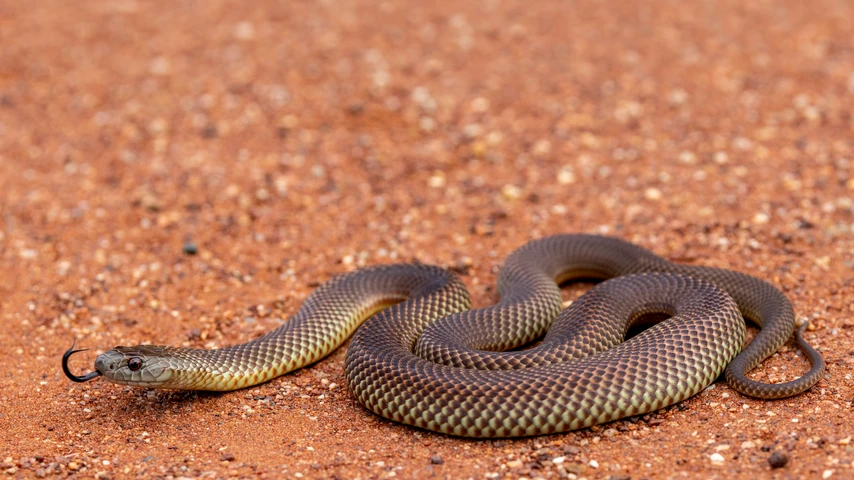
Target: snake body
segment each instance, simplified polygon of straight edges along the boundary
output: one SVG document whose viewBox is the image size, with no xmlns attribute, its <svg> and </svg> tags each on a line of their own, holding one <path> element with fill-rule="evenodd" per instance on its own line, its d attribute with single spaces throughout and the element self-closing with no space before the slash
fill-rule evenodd
<svg viewBox="0 0 854 480">
<path fill-rule="evenodd" d="M 741 393 L 760 398 L 783 398 L 805 391 L 821 379 L 825 368 L 821 355 L 804 341 L 795 323 L 791 304 L 779 289 L 758 278 L 725 269 L 675 264 L 633 244 L 615 238 L 580 234 L 552 236 L 530 242 L 509 256 L 498 278 L 499 302 L 492 307 L 472 310 L 468 290 L 454 273 L 429 265 L 401 264 L 370 267 L 336 277 L 314 290 L 291 319 L 270 333 L 246 343 L 215 350 L 152 346 L 118 347 L 99 356 L 94 364 L 98 373 L 118 384 L 178 389 L 231 390 L 255 385 L 317 361 L 342 344 L 357 329 L 346 356 L 345 373 L 350 390 L 365 407 L 381 416 L 410 425 L 459 436 L 484 437 L 537 435 L 581 428 L 659 409 L 690 397 L 709 385 L 725 370 L 728 383 Z M 797 381 L 766 385 L 746 378 L 746 373 L 784 344 L 793 333 L 813 367 Z M 563 310 L 559 282 L 582 277 L 606 279 Z M 624 342 L 624 336 L 632 326 L 658 315 L 670 317 Z M 743 316 L 761 326 L 760 332 L 742 352 L 745 330 Z M 508 352 L 540 337 L 548 330 L 542 342 L 531 349 Z"/>
</svg>

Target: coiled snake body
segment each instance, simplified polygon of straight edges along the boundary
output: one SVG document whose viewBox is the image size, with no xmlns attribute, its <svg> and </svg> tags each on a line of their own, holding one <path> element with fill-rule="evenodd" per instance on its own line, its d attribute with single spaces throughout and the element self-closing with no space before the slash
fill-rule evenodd
<svg viewBox="0 0 854 480">
<path fill-rule="evenodd" d="M 527 243 L 508 258 L 497 281 L 501 299 L 495 306 L 471 311 L 468 292 L 457 275 L 434 266 L 403 264 L 369 267 L 331 279 L 310 295 L 297 313 L 279 328 L 250 342 L 216 350 L 152 346 L 118 347 L 97 357 L 94 372 L 81 378 L 71 374 L 66 363 L 74 347 L 63 357 L 63 368 L 71 380 L 84 381 L 101 375 L 118 384 L 178 389 L 231 390 L 254 385 L 312 363 L 334 350 L 358 328 L 345 358 L 346 382 L 357 399 L 371 411 L 395 421 L 453 435 L 483 437 L 536 435 L 577 429 L 655 410 L 695 395 L 725 371 L 730 386 L 747 395 L 763 398 L 789 397 L 810 388 L 823 377 L 824 363 L 820 354 L 806 343 L 795 326 L 791 304 L 777 288 L 758 278 L 724 269 L 673 264 L 640 247 L 615 238 L 590 235 L 556 235 Z M 787 342 L 792 333 L 813 366 L 802 378 L 782 384 L 763 384 L 748 379 L 744 374 Z M 563 311 L 558 282 L 580 277 L 613 278 L 594 287 Z M 672 316 L 623 343 L 628 328 L 655 316 Z M 759 334 L 740 354 L 746 332 L 742 315 L 762 326 Z M 549 330 L 541 343 L 526 350 L 508 352 L 540 337 Z"/>
</svg>

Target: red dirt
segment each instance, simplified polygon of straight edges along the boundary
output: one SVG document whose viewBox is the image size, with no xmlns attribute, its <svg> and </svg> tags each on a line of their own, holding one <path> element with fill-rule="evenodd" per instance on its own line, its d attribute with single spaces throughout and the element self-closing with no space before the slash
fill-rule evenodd
<svg viewBox="0 0 854 480">
<path fill-rule="evenodd" d="M 591 2 L 266 2 L 49 1 L 0 3 L 0 321 L 0 470 L 12 478 L 69 474 L 83 478 L 238 476 L 326 478 L 851 478 L 854 474 L 853 421 L 854 295 L 854 140 L 854 10 L 849 2 Z M 117 345 L 145 342 L 212 347 L 242 342 L 279 325 L 321 281 L 362 265 L 413 259 L 463 269 L 477 307 L 495 302 L 495 272 L 508 253 L 533 237 L 573 231 L 609 233 L 645 246 L 671 260 L 748 271 L 780 286 L 811 325 L 807 338 L 824 352 L 828 377 L 807 393 L 780 402 L 739 396 L 724 383 L 656 414 L 566 434 L 519 440 L 471 441 L 417 430 L 370 415 L 349 394 L 341 371 L 346 345 L 318 364 L 252 389 L 219 395 L 149 391 L 96 382 L 74 385 L 61 374 L 58 359 L 73 339 L 94 350 L 73 363 L 81 372 L 97 353 Z M 801 353 L 786 347 L 752 374 L 763 381 L 791 379 L 807 368 Z M 785 466 L 772 470 L 768 460 L 778 450 L 790 458 Z M 196 257 L 181 252 L 190 240 L 199 247 Z"/>
</svg>

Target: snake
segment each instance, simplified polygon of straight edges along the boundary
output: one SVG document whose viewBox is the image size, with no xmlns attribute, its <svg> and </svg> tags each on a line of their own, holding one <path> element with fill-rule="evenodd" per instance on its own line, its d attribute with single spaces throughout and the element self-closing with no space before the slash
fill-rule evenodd
<svg viewBox="0 0 854 480">
<path fill-rule="evenodd" d="M 796 328 L 792 304 L 776 286 L 751 275 L 721 268 L 673 263 L 644 248 L 615 237 L 584 234 L 560 234 L 530 241 L 509 255 L 498 275 L 496 304 L 474 310 L 465 284 L 454 271 L 426 264 L 408 263 L 371 266 L 333 277 L 310 294 L 295 314 L 275 330 L 245 343 L 212 350 L 149 345 L 119 346 L 96 357 L 94 371 L 80 377 L 69 372 L 68 357 L 81 350 L 67 349 L 61 364 L 69 379 L 80 382 L 102 377 L 116 384 L 167 389 L 225 391 L 250 387 L 321 360 L 353 335 L 343 363 L 346 382 L 353 396 L 368 410 L 393 421 L 454 436 L 469 437 L 520 437 L 569 431 L 655 411 L 696 395 L 722 375 L 733 389 L 745 395 L 763 399 L 786 398 L 806 391 L 824 377 L 823 356 L 802 337 L 806 324 Z M 782 383 L 764 383 L 748 378 L 746 374 L 792 338 L 812 365 L 802 377 Z M 565 308 L 559 285 L 581 278 L 599 282 Z M 745 348 L 746 319 L 761 327 Z"/>
</svg>

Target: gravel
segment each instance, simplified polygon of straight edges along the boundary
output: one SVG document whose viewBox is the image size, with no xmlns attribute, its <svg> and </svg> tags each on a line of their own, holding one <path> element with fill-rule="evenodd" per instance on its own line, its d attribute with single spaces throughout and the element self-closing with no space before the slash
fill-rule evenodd
<svg viewBox="0 0 854 480">
<path fill-rule="evenodd" d="M 0 352 L 0 439 L 3 476 L 107 478 L 288 477 L 317 478 L 539 478 L 765 478 L 778 460 L 790 478 L 850 478 L 854 472 L 850 425 L 854 337 L 852 299 L 854 187 L 852 14 L 845 1 L 656 3 L 654 10 L 637 2 L 371 2 L 255 2 L 250 10 L 235 2 L 44 1 L 1 6 L 0 93 Z M 347 344 L 313 366 L 244 392 L 228 394 L 146 391 L 96 381 L 72 385 L 58 369 L 61 353 L 77 338 L 73 371 L 87 371 L 98 353 L 117 345 L 146 342 L 208 348 L 244 342 L 281 325 L 320 282 L 363 265 L 415 260 L 460 270 L 476 307 L 497 301 L 496 273 L 507 254 L 530 239 L 561 232 L 602 232 L 633 241 L 677 262 L 741 269 L 780 286 L 809 325 L 806 336 L 828 359 L 827 377 L 814 389 L 791 399 L 769 402 L 745 398 L 721 382 L 664 411 L 576 432 L 529 439 L 470 441 L 416 430 L 375 417 L 351 397 L 342 369 Z M 790 381 L 807 367 L 791 343 L 752 373 L 758 381 Z M 567 287 L 564 300 L 572 301 L 585 287 Z"/>
</svg>

